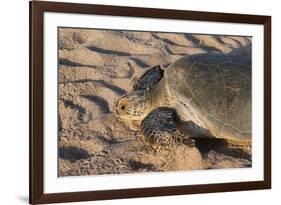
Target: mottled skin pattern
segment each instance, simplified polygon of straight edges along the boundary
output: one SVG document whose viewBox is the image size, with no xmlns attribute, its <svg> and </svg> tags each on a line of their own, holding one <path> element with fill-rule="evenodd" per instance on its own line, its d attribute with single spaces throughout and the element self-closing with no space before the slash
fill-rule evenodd
<svg viewBox="0 0 281 205">
<path fill-rule="evenodd" d="M 145 120 L 143 120 L 140 126 L 143 135 L 146 136 L 147 140 L 152 144 L 156 144 L 162 146 L 171 146 L 176 144 L 177 143 L 183 143 L 192 146 L 194 146 L 194 142 L 191 138 L 191 136 L 190 136 L 185 133 L 180 129 L 179 128 L 179 124 L 180 120 L 175 110 L 171 108 L 165 107 L 159 107 L 151 112 L 146 116 Z"/>
<path fill-rule="evenodd" d="M 150 143 L 169 146 L 177 142 L 191 144 L 192 140 L 186 140 L 199 137 L 213 137 L 226 139 L 234 142 L 251 144 L 251 56 L 237 52 L 226 55 L 224 54 L 201 54 L 190 56 L 186 56 L 178 60 L 167 68 L 164 72 L 163 76 L 159 81 L 160 72 L 157 76 L 157 70 L 162 73 L 162 69 L 155 67 L 143 75 L 136 83 L 133 91 L 121 97 L 116 104 L 115 110 L 118 117 L 128 123 L 136 129 L 140 128 L 141 132 Z"/>
</svg>

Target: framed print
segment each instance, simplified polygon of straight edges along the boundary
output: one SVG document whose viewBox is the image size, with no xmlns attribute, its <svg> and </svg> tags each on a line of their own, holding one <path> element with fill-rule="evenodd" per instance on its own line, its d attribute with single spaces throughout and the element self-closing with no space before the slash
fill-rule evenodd
<svg viewBox="0 0 281 205">
<path fill-rule="evenodd" d="M 157 9 L 50 2 L 30 1 L 30 203 L 34 204 L 173 195 L 263 189 L 271 189 L 271 16 L 264 16 Z"/>
</svg>

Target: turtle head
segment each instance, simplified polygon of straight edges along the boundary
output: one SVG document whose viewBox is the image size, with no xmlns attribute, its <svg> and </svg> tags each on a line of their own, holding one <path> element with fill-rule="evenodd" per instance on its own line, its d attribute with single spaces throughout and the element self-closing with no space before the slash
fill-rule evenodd
<svg viewBox="0 0 281 205">
<path fill-rule="evenodd" d="M 120 118 L 126 120 L 141 120 L 147 115 L 150 110 L 150 94 L 148 89 L 144 90 L 139 90 L 128 93 L 122 96 L 121 97 L 116 103 L 114 107 L 114 110 L 118 118 Z"/>
</svg>

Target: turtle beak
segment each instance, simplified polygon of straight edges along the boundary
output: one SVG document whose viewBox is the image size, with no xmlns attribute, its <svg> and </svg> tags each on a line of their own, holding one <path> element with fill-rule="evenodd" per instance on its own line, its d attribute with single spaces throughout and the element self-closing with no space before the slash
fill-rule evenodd
<svg viewBox="0 0 281 205">
<path fill-rule="evenodd" d="M 114 105 L 113 108 L 113 112 L 118 115 L 119 114 L 118 109 L 118 101 L 120 100 L 117 100 Z"/>
</svg>

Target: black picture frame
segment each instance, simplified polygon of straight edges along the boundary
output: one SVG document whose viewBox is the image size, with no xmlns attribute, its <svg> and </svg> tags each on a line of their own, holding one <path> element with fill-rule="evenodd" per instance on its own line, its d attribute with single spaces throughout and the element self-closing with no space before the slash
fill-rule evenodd
<svg viewBox="0 0 281 205">
<path fill-rule="evenodd" d="M 202 193 L 236 191 L 262 189 L 271 189 L 271 17 L 267 16 L 206 12 L 161 9 L 111 6 L 86 4 L 30 1 L 29 3 L 30 9 L 30 105 L 30 204 L 35 204 L 65 202 L 113 199 L 175 195 Z M 264 29 L 264 180 L 260 181 L 243 182 L 177 186 L 144 188 L 113 190 L 61 193 L 45 194 L 43 190 L 44 185 L 43 174 L 43 118 L 43 107 L 47 105 L 43 104 L 44 91 L 43 88 L 44 75 L 43 60 L 43 16 L 44 12 L 53 12 L 89 14 L 119 16 L 160 18 L 218 22 L 237 23 L 256 24 L 263 25 Z"/>
</svg>

